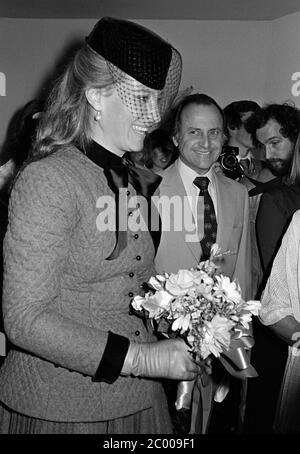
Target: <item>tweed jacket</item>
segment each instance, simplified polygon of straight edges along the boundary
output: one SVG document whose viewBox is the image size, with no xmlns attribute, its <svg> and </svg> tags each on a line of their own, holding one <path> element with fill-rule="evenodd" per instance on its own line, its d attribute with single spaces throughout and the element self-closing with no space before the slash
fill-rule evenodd
<svg viewBox="0 0 300 454">
<path fill-rule="evenodd" d="M 216 241 L 221 248 L 221 252 L 231 252 L 224 256 L 220 264 L 222 272 L 231 278 L 238 278 L 244 297 L 249 299 L 251 290 L 251 260 L 249 226 L 249 201 L 246 188 L 240 184 L 224 176 L 222 172 L 214 171 L 216 185 L 217 205 L 217 220 L 218 224 Z M 189 233 L 186 229 L 186 224 L 182 222 L 182 229 L 176 230 L 172 223 L 168 227 L 167 210 L 161 210 L 162 222 L 162 232 L 160 244 L 155 259 L 156 268 L 158 272 L 176 272 L 181 268 L 187 268 L 196 267 L 200 260 L 202 253 L 200 241 L 189 241 L 188 237 Z M 160 196 L 166 196 L 170 198 L 177 196 L 183 201 L 182 205 L 189 209 L 189 204 L 184 203 L 186 192 L 175 163 L 164 172 L 163 179 L 159 187 Z"/>
<path fill-rule="evenodd" d="M 155 395 L 161 392 L 161 385 L 153 380 L 121 376 L 112 384 L 92 382 L 106 345 L 109 331 L 139 342 L 154 341 L 151 330 L 147 330 L 142 321 L 137 317 L 129 315 L 129 304 L 134 294 L 141 294 L 141 284 L 153 274 L 154 247 L 148 230 L 128 231 L 128 244 L 116 260 L 106 260 L 114 248 L 116 239 L 114 229 L 103 230 L 103 218 L 114 219 L 114 209 L 109 202 L 114 199 L 114 195 L 108 186 L 102 169 L 75 148 L 66 148 L 26 167 L 17 180 L 10 199 L 9 224 L 4 243 L 4 280 L 3 303 L 5 328 L 7 335 L 15 347 L 9 353 L 0 371 L 0 400 L 11 409 L 27 415 L 48 420 L 81 422 L 106 420 L 129 415 L 150 407 Z M 127 192 L 128 198 L 136 192 L 130 184 Z M 140 209 L 136 206 L 128 209 L 128 214 Z"/>
</svg>

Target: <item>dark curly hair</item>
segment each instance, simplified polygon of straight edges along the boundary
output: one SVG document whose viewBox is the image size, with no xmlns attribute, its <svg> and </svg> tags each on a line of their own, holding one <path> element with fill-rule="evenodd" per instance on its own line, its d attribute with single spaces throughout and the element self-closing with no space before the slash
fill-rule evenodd
<svg viewBox="0 0 300 454">
<path fill-rule="evenodd" d="M 261 108 L 255 101 L 249 100 L 242 100 L 238 101 L 235 101 L 229 104 L 224 108 L 225 126 L 225 130 L 228 135 L 229 133 L 228 129 L 239 129 L 243 125 L 242 114 L 250 112 L 255 113 L 259 112 Z"/>
<path fill-rule="evenodd" d="M 271 119 L 275 120 L 281 127 L 280 132 L 283 136 L 287 138 L 294 144 L 296 143 L 300 129 L 300 110 L 297 108 L 287 103 L 282 104 L 270 104 L 265 106 L 257 112 L 253 114 L 245 124 L 246 130 L 251 134 L 254 145 L 259 146 L 260 144 L 256 136 L 256 130 L 265 126 L 267 122 Z"/>
</svg>

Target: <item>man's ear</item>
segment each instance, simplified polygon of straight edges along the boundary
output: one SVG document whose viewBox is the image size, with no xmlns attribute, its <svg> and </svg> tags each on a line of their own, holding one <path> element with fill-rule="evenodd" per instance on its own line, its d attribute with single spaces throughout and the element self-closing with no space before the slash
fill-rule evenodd
<svg viewBox="0 0 300 454">
<path fill-rule="evenodd" d="M 178 147 L 178 143 L 179 144 L 176 136 L 172 136 L 172 140 L 175 146 Z"/>
<path fill-rule="evenodd" d="M 101 111 L 102 103 L 102 94 L 101 89 L 93 88 L 88 88 L 87 90 L 86 88 L 85 95 L 87 100 L 90 106 L 96 111 Z"/>
</svg>

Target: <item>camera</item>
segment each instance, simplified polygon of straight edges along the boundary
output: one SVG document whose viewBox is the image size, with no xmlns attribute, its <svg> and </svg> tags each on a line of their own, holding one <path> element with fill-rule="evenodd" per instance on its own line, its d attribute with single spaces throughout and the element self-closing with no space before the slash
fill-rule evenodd
<svg viewBox="0 0 300 454">
<path fill-rule="evenodd" d="M 240 148 L 226 145 L 222 147 L 222 151 L 218 159 L 218 163 L 219 162 L 225 175 L 226 176 L 232 179 L 237 179 L 241 178 L 244 173 L 243 167 L 239 163 L 237 156 Z"/>
</svg>

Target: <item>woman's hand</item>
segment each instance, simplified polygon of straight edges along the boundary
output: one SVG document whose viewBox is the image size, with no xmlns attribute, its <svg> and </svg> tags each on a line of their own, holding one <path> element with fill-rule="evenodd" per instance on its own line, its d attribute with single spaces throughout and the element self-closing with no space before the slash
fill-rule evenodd
<svg viewBox="0 0 300 454">
<path fill-rule="evenodd" d="M 202 365 L 198 365 L 193 361 L 189 352 L 189 348 L 182 339 L 169 339 L 150 343 L 131 343 L 125 360 L 121 374 L 126 375 L 131 375 L 158 378 L 166 378 L 178 380 L 194 380 L 198 374 L 202 373 Z"/>
</svg>

